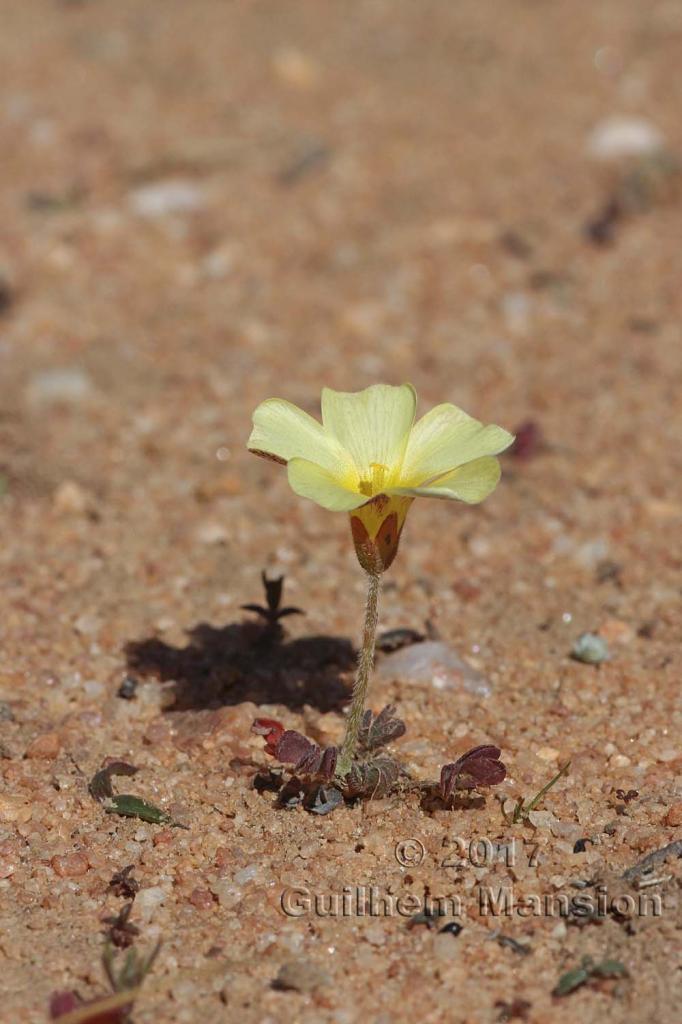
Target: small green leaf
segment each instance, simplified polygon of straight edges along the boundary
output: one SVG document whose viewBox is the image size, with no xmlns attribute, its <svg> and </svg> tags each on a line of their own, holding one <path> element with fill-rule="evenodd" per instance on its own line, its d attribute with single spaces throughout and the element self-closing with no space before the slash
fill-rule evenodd
<svg viewBox="0 0 682 1024">
<path fill-rule="evenodd" d="M 522 818 L 526 818 L 529 812 L 533 811 L 552 787 L 556 784 L 558 780 L 568 772 L 571 762 L 569 761 L 561 767 L 557 773 L 532 799 L 526 806 L 520 798 L 512 814 L 511 819 L 511 824 L 517 824 Z"/>
<path fill-rule="evenodd" d="M 592 970 L 593 974 L 603 978 L 622 977 L 629 977 L 629 972 L 622 962 L 615 960 L 606 959 L 595 965 Z"/>
<path fill-rule="evenodd" d="M 589 968 L 582 966 L 571 970 L 562 975 L 559 980 L 553 991 L 553 995 L 558 996 L 564 996 L 569 994 L 584 984 L 590 978 L 590 972 Z"/>
</svg>

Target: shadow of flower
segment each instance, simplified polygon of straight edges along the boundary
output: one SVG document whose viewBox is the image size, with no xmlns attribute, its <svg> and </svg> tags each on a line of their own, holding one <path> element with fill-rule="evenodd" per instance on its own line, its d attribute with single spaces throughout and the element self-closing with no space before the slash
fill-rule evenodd
<svg viewBox="0 0 682 1024">
<path fill-rule="evenodd" d="M 143 676 L 148 675 L 173 683 L 174 700 L 167 710 L 174 711 L 211 708 L 251 701 L 256 704 L 281 704 L 292 710 L 299 710 L 306 704 L 324 712 L 341 708 L 348 699 L 351 681 L 344 675 L 355 668 L 356 652 L 349 639 L 323 635 L 304 637 L 288 640 L 280 623 L 238 622 L 219 627 L 201 622 L 188 631 L 189 643 L 183 647 L 175 647 L 156 637 L 128 642 L 125 651 L 129 670 Z"/>
</svg>

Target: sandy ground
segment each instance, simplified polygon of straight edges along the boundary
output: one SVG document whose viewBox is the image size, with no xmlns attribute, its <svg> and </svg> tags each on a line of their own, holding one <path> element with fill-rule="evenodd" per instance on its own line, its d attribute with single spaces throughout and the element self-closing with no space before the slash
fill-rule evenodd
<svg viewBox="0 0 682 1024">
<path fill-rule="evenodd" d="M 680 1003 L 680 862 L 671 858 L 646 879 L 621 877 L 644 856 L 681 838 L 679 654 L 681 474 L 680 197 L 658 181 L 605 245 L 588 240 L 583 227 L 622 185 L 622 170 L 589 157 L 589 133 L 613 114 L 643 118 L 680 152 L 682 8 L 673 2 L 358 0 L 351 5 L 327 0 L 116 0 L 3 0 L 0 4 L 0 499 L 2 598 L 0 617 L 0 891 L 1 1021 L 43 1022 L 51 991 L 67 988 L 87 998 L 107 990 L 99 962 L 106 918 L 124 905 L 107 885 L 114 872 L 131 863 L 141 888 L 129 919 L 141 930 L 133 948 L 164 947 L 135 1007 L 134 1021 L 473 1022 L 675 1021 Z M 382 594 L 381 628 L 430 626 L 490 681 L 490 697 L 381 674 L 372 688 L 372 706 L 397 701 L 409 733 L 394 748 L 417 778 L 434 778 L 441 764 L 481 741 L 499 744 L 509 771 L 504 785 L 457 809 L 423 808 L 415 795 L 343 807 L 327 817 L 275 809 L 273 793 L 253 788 L 254 771 L 268 760 L 249 724 L 264 713 L 325 743 L 340 738 L 365 587 L 344 519 L 294 497 L 281 470 L 245 453 L 251 411 L 262 398 L 280 394 L 315 413 L 322 385 L 354 390 L 378 380 L 415 383 L 422 411 L 443 400 L 512 429 L 531 417 L 547 443 L 526 461 L 505 457 L 503 484 L 481 508 L 417 502 Z M 273 668 L 243 658 L 251 637 L 241 603 L 260 600 L 261 568 L 286 572 L 286 596 L 308 614 L 288 622 L 294 645 Z M 459 936 L 392 916 L 315 913 L 314 900 L 361 886 L 385 895 L 460 899 Z M 116 785 L 155 802 L 188 830 L 107 815 L 88 793 L 88 781 L 108 756 L 130 761 L 141 771 Z M 523 898 L 576 894 L 575 881 L 603 884 L 611 902 L 604 915 L 581 925 L 549 908 L 518 914 Z M 551 990 L 584 956 L 621 962 L 629 977 L 594 979 L 562 999 Z M 502 805 L 533 794 L 569 759 L 572 765 L 528 821 L 508 825 Z M 613 656 L 599 668 L 570 660 L 572 643 L 585 630 L 602 632 Z M 517 910 L 482 914 L 481 891 L 511 890 Z M 311 895 L 300 917 L 282 912 L 282 895 L 294 886 Z M 132 701 L 116 695 L 128 674 L 140 684 Z M 492 860 L 474 839 L 512 849 Z M 293 989 L 272 987 L 283 965 Z M 644 892 L 660 903 L 627 910 Z"/>
</svg>

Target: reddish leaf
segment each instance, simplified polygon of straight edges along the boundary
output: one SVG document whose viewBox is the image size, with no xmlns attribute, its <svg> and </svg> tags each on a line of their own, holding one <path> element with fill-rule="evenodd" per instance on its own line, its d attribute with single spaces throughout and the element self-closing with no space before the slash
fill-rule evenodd
<svg viewBox="0 0 682 1024">
<path fill-rule="evenodd" d="M 440 788 L 443 799 L 447 801 L 456 788 L 472 788 L 476 785 L 494 785 L 503 781 L 506 775 L 506 767 L 499 759 L 501 751 L 498 747 L 491 745 L 481 745 L 467 752 L 453 763 L 444 765 L 441 771 Z M 459 780 L 462 774 L 469 776 L 469 779 Z"/>
<path fill-rule="evenodd" d="M 526 420 L 517 426 L 515 430 L 515 440 L 509 451 L 510 455 L 518 460 L 527 460 L 532 458 L 541 451 L 544 446 L 541 428 L 537 422 L 533 420 Z"/>
<path fill-rule="evenodd" d="M 49 1010 L 51 1019 L 54 1020 L 74 1010 L 81 1005 L 81 1001 L 75 992 L 71 991 L 55 991 L 50 997 Z"/>
<path fill-rule="evenodd" d="M 278 743 L 285 731 L 283 726 L 279 721 L 265 718 L 259 718 L 254 721 L 251 728 L 252 732 L 266 737 L 266 742 L 265 751 L 269 754 L 274 756 L 277 748 Z"/>
<path fill-rule="evenodd" d="M 326 780 L 331 780 L 334 776 L 337 762 L 338 752 L 337 747 L 329 747 L 324 750 L 320 766 L 317 773 Z"/>
<path fill-rule="evenodd" d="M 264 718 L 255 720 L 252 726 L 252 732 L 266 737 L 265 751 L 284 764 L 292 765 L 295 773 L 305 775 L 318 775 L 327 781 L 331 780 L 335 772 L 338 752 L 336 747 L 330 747 L 323 750 L 300 733 L 294 730 L 285 730 L 279 721 Z"/>
<path fill-rule="evenodd" d="M 129 994 L 125 993 L 117 993 L 113 995 L 98 998 L 84 1003 L 76 998 L 74 993 L 55 993 L 50 1002 L 50 1014 L 53 1021 L 64 1021 L 64 1024 L 123 1024 L 128 1019 L 133 1006 L 134 991 Z M 73 997 L 72 1001 L 68 1002 L 68 997 Z"/>
<path fill-rule="evenodd" d="M 298 764 L 302 758 L 306 757 L 314 746 L 308 739 L 298 732 L 293 730 L 286 730 L 281 736 L 276 746 L 276 751 L 275 755 L 280 762 L 287 764 Z"/>
</svg>

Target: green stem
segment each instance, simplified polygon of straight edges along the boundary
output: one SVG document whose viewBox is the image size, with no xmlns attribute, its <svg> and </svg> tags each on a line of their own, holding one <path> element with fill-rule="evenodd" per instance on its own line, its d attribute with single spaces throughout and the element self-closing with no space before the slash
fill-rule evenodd
<svg viewBox="0 0 682 1024">
<path fill-rule="evenodd" d="M 375 640 L 378 617 L 378 600 L 381 577 L 379 571 L 367 572 L 368 588 L 361 650 L 359 656 L 358 667 L 353 687 L 352 700 L 345 736 L 338 758 L 336 773 L 339 778 L 344 779 L 349 773 L 355 753 L 365 707 L 365 703 L 374 660 Z"/>
</svg>

